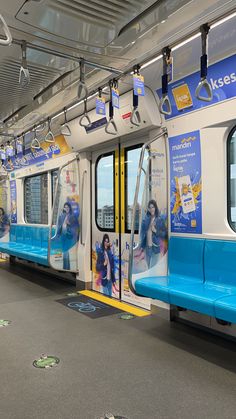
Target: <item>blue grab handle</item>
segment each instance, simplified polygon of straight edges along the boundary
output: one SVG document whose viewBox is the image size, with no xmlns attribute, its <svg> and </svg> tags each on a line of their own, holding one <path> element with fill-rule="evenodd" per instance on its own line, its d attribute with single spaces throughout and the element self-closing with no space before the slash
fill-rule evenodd
<svg viewBox="0 0 236 419">
<path fill-rule="evenodd" d="M 163 96 L 167 94 L 168 92 L 168 74 L 163 74 L 162 77 L 162 94 Z"/>
<path fill-rule="evenodd" d="M 201 56 L 201 78 L 206 78 L 207 76 L 207 54 L 205 54 Z"/>
</svg>

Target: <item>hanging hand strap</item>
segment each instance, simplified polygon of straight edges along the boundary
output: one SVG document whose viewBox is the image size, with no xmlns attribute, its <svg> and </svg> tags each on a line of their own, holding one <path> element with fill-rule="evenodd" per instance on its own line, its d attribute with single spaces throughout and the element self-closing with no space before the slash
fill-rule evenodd
<svg viewBox="0 0 236 419">
<path fill-rule="evenodd" d="M 130 122 L 135 126 L 140 126 L 141 122 L 141 117 L 138 108 L 139 100 L 139 96 L 134 94 L 134 88 L 133 91 L 133 109 L 131 115 Z"/>
<path fill-rule="evenodd" d="M 204 24 L 206 25 L 202 25 L 200 29 L 201 31 L 202 51 L 202 55 L 200 61 L 200 73 L 201 81 L 199 82 L 195 92 L 195 96 L 200 100 L 208 102 L 212 101 L 213 97 L 213 93 L 212 88 L 210 84 L 207 79 L 208 61 L 207 50 L 208 52 L 208 35 L 210 28 L 208 24 Z M 202 90 L 205 90 L 207 96 L 203 96 L 201 93 Z"/>
<path fill-rule="evenodd" d="M 169 47 L 167 47 L 162 50 L 163 58 L 163 66 L 162 85 L 162 97 L 160 101 L 159 108 L 160 112 L 165 115 L 171 115 L 172 113 L 172 109 L 170 101 L 168 94 L 168 75 L 167 70 L 168 66 L 167 65 L 167 61 L 170 57 L 170 55 L 171 51 Z"/>
<path fill-rule="evenodd" d="M 28 86 L 30 82 L 30 74 L 27 66 L 26 51 L 26 41 L 23 41 L 21 46 L 22 54 L 22 60 L 19 77 L 19 83 L 22 88 L 24 88 Z"/>
<path fill-rule="evenodd" d="M 41 148 L 40 143 L 38 139 L 37 138 L 36 131 L 36 127 L 34 127 L 34 138 L 31 142 L 31 149 L 36 150 L 42 149 Z"/>
<path fill-rule="evenodd" d="M 64 124 L 61 125 L 61 134 L 65 136 L 71 136 L 71 130 L 68 124 L 67 119 L 66 112 L 66 108 L 64 108 Z"/>
<path fill-rule="evenodd" d="M 48 132 L 45 138 L 45 142 L 49 143 L 50 144 L 54 144 L 55 142 L 55 138 L 53 133 L 51 129 L 51 122 L 49 117 L 48 120 Z"/>
<path fill-rule="evenodd" d="M 85 66 L 84 59 L 81 59 L 80 62 L 80 80 L 78 86 L 78 98 L 81 100 L 87 99 L 88 95 L 88 89 L 85 82 Z"/>
<path fill-rule="evenodd" d="M 84 112 L 79 121 L 79 125 L 85 128 L 91 127 L 92 123 L 88 114 L 87 109 L 87 100 L 85 97 L 84 102 Z"/>
<path fill-rule="evenodd" d="M 0 29 L 1 27 L 6 37 L 5 39 L 0 39 L 0 45 L 7 46 L 11 44 L 12 42 L 12 36 L 10 31 L 2 15 L 0 13 Z"/>
<path fill-rule="evenodd" d="M 112 102 L 112 92 L 113 82 L 110 82 L 110 93 L 109 110 L 109 120 L 106 125 L 105 130 L 105 131 L 107 134 L 116 135 L 118 132 L 117 126 L 114 120 L 114 110 Z"/>
</svg>

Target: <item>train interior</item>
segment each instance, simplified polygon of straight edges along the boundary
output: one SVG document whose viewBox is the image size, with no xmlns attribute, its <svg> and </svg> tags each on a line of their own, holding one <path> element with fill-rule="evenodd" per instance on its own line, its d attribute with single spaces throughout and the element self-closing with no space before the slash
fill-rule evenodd
<svg viewBox="0 0 236 419">
<path fill-rule="evenodd" d="M 0 326 L 1 340 L 0 355 L 2 375 L 0 410 L 4 419 L 65 419 L 109 419 L 235 418 L 236 258 L 236 171 L 236 70 L 235 42 L 236 38 L 236 0 L 162 0 L 92 1 L 76 0 L 1 0 L 0 19 L 0 316 Z M 50 371 L 39 371 L 49 358 L 56 358 Z"/>
</svg>

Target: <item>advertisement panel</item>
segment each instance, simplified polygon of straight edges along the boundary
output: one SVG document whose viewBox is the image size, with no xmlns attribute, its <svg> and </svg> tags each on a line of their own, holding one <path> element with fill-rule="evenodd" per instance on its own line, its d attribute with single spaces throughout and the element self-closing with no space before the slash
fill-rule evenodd
<svg viewBox="0 0 236 419">
<path fill-rule="evenodd" d="M 172 111 L 171 115 L 166 115 L 165 118 L 168 119 L 188 113 L 220 102 L 235 97 L 236 95 L 236 71 L 234 70 L 236 67 L 236 54 L 208 67 L 208 76 L 207 78 L 212 88 L 213 94 L 213 98 L 211 102 L 207 102 L 197 99 L 195 95 L 195 91 L 200 80 L 200 76 L 199 71 L 183 78 L 169 85 L 169 91 L 168 93 L 172 107 Z M 160 99 L 161 97 L 161 89 L 157 89 L 157 93 Z M 200 93 L 204 95 L 204 90 Z"/>
<path fill-rule="evenodd" d="M 201 159 L 200 136 L 199 130 L 169 138 L 170 162 L 170 201 L 171 223 L 171 232 L 178 233 L 187 233 L 202 234 L 202 196 L 201 167 Z"/>
</svg>

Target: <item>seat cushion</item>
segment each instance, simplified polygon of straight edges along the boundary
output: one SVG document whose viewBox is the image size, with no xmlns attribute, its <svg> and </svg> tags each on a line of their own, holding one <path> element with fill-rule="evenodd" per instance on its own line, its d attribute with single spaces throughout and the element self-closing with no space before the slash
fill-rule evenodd
<svg viewBox="0 0 236 419">
<path fill-rule="evenodd" d="M 6 243 L 0 243 L 0 251 L 22 259 L 23 259 L 37 263 L 47 266 L 48 266 L 48 253 L 47 249 L 34 246 L 31 246 L 27 244 L 15 243 L 8 242 Z"/>
<path fill-rule="evenodd" d="M 135 284 L 135 288 L 138 293 L 143 296 L 163 301 L 170 304 L 170 293 L 172 289 L 177 289 L 182 287 L 184 289 L 191 288 L 191 286 L 196 285 L 196 286 L 202 284 L 200 280 L 196 278 L 179 276 L 173 276 L 169 276 L 153 277 L 148 277 L 136 280 Z"/>
<path fill-rule="evenodd" d="M 199 283 L 194 285 L 185 283 L 180 285 L 178 284 L 171 288 L 170 293 L 170 304 L 182 307 L 190 310 L 195 311 L 211 316 L 215 317 L 215 302 L 220 298 L 227 296 L 232 295 L 234 291 L 229 287 L 225 287 L 203 283 L 205 284 L 202 284 Z"/>
<path fill-rule="evenodd" d="M 236 289 L 234 289 L 234 295 L 224 297 L 215 301 L 215 317 L 222 320 L 228 321 L 232 323 L 236 323 Z"/>
</svg>

